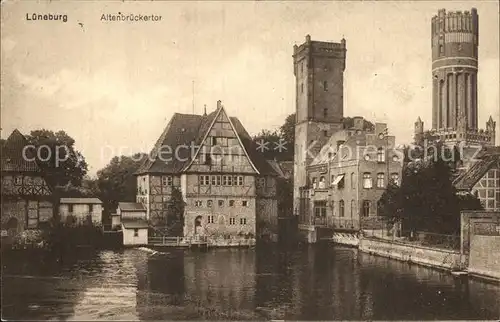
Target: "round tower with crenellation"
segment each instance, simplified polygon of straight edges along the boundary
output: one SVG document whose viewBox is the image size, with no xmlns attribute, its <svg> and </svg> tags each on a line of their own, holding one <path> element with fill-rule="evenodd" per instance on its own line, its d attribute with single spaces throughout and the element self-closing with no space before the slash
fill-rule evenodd
<svg viewBox="0 0 500 322">
<path fill-rule="evenodd" d="M 456 11 L 448 12 L 444 9 L 439 10 L 437 15 L 432 18 L 431 31 L 432 57 L 432 81 L 433 87 L 432 96 L 432 129 L 435 134 L 446 142 L 453 144 L 464 142 L 468 144 L 493 145 L 494 141 L 491 131 L 480 131 L 478 124 L 478 86 L 477 81 L 478 67 L 479 23 L 477 10 L 473 7 L 471 11 Z"/>
</svg>

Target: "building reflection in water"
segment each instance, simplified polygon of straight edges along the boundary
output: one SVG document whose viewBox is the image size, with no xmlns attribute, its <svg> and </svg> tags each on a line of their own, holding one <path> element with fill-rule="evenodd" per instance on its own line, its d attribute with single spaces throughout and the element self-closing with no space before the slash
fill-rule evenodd
<svg viewBox="0 0 500 322">
<path fill-rule="evenodd" d="M 296 250 L 288 250 L 271 247 L 256 249 L 220 249 L 201 252 L 179 250 L 159 255 L 149 255 L 143 265 L 139 259 L 134 265 L 137 276 L 137 311 L 141 319 L 191 319 L 200 318 L 200 310 L 244 313 L 240 319 L 258 319 L 336 320 L 406 319 L 410 320 L 433 319 L 470 319 L 498 317 L 499 286 L 465 280 L 457 280 L 447 273 L 361 253 L 352 248 L 315 245 Z M 213 319 L 217 319 L 217 315 L 209 315 Z"/>
</svg>

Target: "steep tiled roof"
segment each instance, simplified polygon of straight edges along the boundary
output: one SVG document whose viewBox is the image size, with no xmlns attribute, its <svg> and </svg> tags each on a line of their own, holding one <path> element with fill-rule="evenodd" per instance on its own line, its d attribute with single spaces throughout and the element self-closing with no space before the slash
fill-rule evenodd
<svg viewBox="0 0 500 322">
<path fill-rule="evenodd" d="M 102 204 L 102 202 L 100 199 L 96 198 L 60 198 L 60 203 L 63 204 Z"/>
<path fill-rule="evenodd" d="M 206 115 L 196 115 L 175 113 L 163 132 L 146 160 L 136 172 L 136 174 L 153 173 L 178 173 L 190 162 L 191 146 L 193 144 L 197 146 L 201 144 L 204 137 L 216 117 L 218 110 Z M 277 175 L 273 168 L 269 165 L 261 154 L 257 150 L 255 145 L 239 120 L 235 117 L 229 117 L 246 150 L 252 162 L 261 174 Z M 175 150 L 180 144 L 190 148 L 185 148 L 179 149 L 178 157 L 174 157 Z M 161 154 L 162 146 L 164 154 Z"/>
<path fill-rule="evenodd" d="M 28 141 L 16 128 L 4 143 L 2 147 L 1 154 L 1 171 L 26 172 L 39 172 L 40 170 L 36 162 L 31 155 L 27 155 L 28 159 L 23 157 L 23 151 L 24 147 L 28 145 Z M 24 152 L 28 153 L 32 152 L 29 148 Z"/>
<path fill-rule="evenodd" d="M 475 184 L 485 175 L 488 170 L 495 166 L 500 168 L 500 154 L 490 154 L 486 155 L 483 155 L 480 160 L 473 164 L 469 170 L 463 173 L 456 178 L 453 183 L 456 189 L 461 190 L 468 190 L 472 189 Z"/>
<path fill-rule="evenodd" d="M 129 202 L 119 202 L 118 204 L 118 208 L 119 208 L 123 211 L 146 211 L 146 210 L 143 204 L 139 203 Z"/>
</svg>

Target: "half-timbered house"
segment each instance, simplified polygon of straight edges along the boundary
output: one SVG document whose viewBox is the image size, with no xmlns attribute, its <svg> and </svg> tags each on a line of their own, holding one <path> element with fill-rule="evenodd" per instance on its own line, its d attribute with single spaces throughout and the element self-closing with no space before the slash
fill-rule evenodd
<svg viewBox="0 0 500 322">
<path fill-rule="evenodd" d="M 49 221 L 54 216 L 54 207 L 55 201 L 51 189 L 46 182 L 43 175 L 32 154 L 34 149 L 28 149 L 28 141 L 16 128 L 2 146 L 1 167 L 1 216 L 2 230 L 8 230 L 10 234 L 15 234 L 26 229 L 35 229 L 39 228 Z"/>
<path fill-rule="evenodd" d="M 278 174 L 257 149 L 241 122 L 235 117 L 229 117 L 219 100 L 216 110 L 210 114 L 196 115 L 175 113 L 158 140 L 148 158 L 137 171 L 137 201 L 145 205 L 148 220 L 154 225 L 166 216 L 166 208 L 174 188 L 180 189 L 185 202 L 184 221 L 184 236 L 189 237 L 197 235 L 218 238 L 228 238 L 238 236 L 252 238 L 265 232 L 269 235 L 275 235 L 277 222 L 276 178 Z M 256 230 L 256 226 L 268 229 Z"/>
</svg>

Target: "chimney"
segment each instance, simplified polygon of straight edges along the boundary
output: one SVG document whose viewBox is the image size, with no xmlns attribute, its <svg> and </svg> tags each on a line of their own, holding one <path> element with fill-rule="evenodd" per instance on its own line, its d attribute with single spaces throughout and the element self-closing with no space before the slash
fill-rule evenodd
<svg viewBox="0 0 500 322">
<path fill-rule="evenodd" d="M 217 109 L 220 109 L 222 106 L 221 100 L 218 100 L 217 103 Z"/>
<path fill-rule="evenodd" d="M 204 112 L 203 116 L 207 116 L 206 107 L 206 103 L 204 106 Z"/>
</svg>

